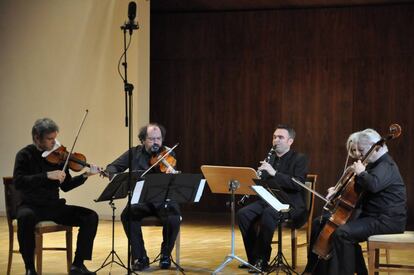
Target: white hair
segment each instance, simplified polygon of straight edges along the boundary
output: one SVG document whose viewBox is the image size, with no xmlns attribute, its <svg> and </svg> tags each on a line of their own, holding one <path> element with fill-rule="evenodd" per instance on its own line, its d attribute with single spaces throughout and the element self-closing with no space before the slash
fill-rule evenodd
<svg viewBox="0 0 414 275">
<path fill-rule="evenodd" d="M 370 128 L 367 128 L 359 133 L 357 138 L 358 142 L 358 144 L 364 146 L 364 147 L 368 146 L 370 147 L 381 139 L 381 137 L 378 133 L 378 132 Z M 388 152 L 388 148 L 386 144 L 382 144 L 384 145 L 378 150 L 377 155 L 376 153 L 377 157 L 378 158 L 387 152 Z"/>
</svg>

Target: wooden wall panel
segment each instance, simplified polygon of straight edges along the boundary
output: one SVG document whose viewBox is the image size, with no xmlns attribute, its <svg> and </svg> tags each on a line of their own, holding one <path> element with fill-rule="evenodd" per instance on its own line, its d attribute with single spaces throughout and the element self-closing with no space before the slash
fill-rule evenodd
<svg viewBox="0 0 414 275">
<path fill-rule="evenodd" d="M 271 138 L 275 125 L 288 122 L 298 130 L 293 149 L 306 153 L 310 159 L 310 171 L 319 174 L 318 191 L 322 193 L 330 186 L 335 184 L 343 168 L 346 155 L 344 143 L 351 132 L 369 127 L 375 128 L 381 133 L 385 133 L 390 123 L 399 122 L 403 128 L 403 136 L 389 145 L 391 153 L 398 163 L 407 186 L 409 202 L 409 226 L 414 229 L 414 209 L 413 187 L 414 170 L 410 167 L 414 160 L 413 137 L 414 139 L 413 102 L 414 81 L 410 73 L 414 71 L 414 19 L 414 5 L 407 5 L 262 11 L 175 13 L 152 13 L 151 18 L 151 84 L 150 119 L 166 125 L 167 131 L 167 144 L 182 143 L 177 149 L 179 168 L 184 172 L 198 173 L 202 164 L 257 167 L 259 161 L 265 157 L 271 145 Z M 212 194 L 207 191 L 199 204 L 184 207 L 185 211 L 203 211 L 214 212 L 225 211 L 226 196 Z M 319 201 L 316 206 L 319 210 L 322 205 Z"/>
</svg>

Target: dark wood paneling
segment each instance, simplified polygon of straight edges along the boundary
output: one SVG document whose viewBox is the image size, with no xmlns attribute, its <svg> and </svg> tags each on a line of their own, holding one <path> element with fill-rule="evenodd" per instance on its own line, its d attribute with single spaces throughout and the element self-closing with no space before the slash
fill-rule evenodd
<svg viewBox="0 0 414 275">
<path fill-rule="evenodd" d="M 255 1 L 247 0 L 222 0 L 218 1 L 206 0 L 151 0 L 151 11 L 164 12 L 187 11 L 191 12 L 198 11 L 212 11 L 235 10 L 257 10 L 274 9 L 289 8 L 318 7 L 329 7 L 348 6 L 369 5 L 392 4 L 412 2 L 412 0 L 253 0 Z"/>
<path fill-rule="evenodd" d="M 271 146 L 271 138 L 275 125 L 279 123 L 288 123 L 294 126 L 298 132 L 293 149 L 306 153 L 310 159 L 310 172 L 319 174 L 318 191 L 324 193 L 327 188 L 335 184 L 343 168 L 346 155 L 344 143 L 351 132 L 369 127 L 377 129 L 381 133 L 385 133 L 390 123 L 399 122 L 403 128 L 403 137 L 389 143 L 391 153 L 397 161 L 407 186 L 408 193 L 409 225 L 414 228 L 413 170 L 410 166 L 414 159 L 413 149 L 414 128 L 413 99 L 414 81 L 410 73 L 414 71 L 414 19 L 414 5 L 389 6 L 265 11 L 151 14 L 151 71 L 150 118 L 165 125 L 167 129 L 167 144 L 182 143 L 176 152 L 180 169 L 185 172 L 198 173 L 202 164 L 257 167 L 259 160 L 264 158 Z M 188 211 L 225 211 L 225 197 L 207 192 L 199 205 L 183 207 Z M 319 201 L 316 206 L 319 210 L 322 205 Z"/>
</svg>

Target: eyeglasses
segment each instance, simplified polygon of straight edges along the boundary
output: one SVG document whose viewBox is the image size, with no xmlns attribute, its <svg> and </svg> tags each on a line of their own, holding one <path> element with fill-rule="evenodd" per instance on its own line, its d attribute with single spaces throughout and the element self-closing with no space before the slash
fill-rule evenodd
<svg viewBox="0 0 414 275">
<path fill-rule="evenodd" d="M 157 141 L 161 141 L 162 139 L 162 137 L 147 137 L 146 139 L 152 142 Z"/>
</svg>

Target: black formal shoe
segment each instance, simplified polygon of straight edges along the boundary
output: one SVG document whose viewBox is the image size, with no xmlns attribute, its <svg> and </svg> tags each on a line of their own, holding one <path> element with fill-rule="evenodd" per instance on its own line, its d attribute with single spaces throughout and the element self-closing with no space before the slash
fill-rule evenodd
<svg viewBox="0 0 414 275">
<path fill-rule="evenodd" d="M 32 269 L 27 269 L 25 274 L 28 275 L 37 275 L 37 274 L 34 268 L 30 268 Z"/>
<path fill-rule="evenodd" d="M 166 269 L 170 268 L 171 264 L 171 260 L 169 255 L 161 255 L 160 259 L 159 266 L 161 269 Z"/>
<path fill-rule="evenodd" d="M 74 265 L 72 265 L 70 269 L 70 275 L 96 275 L 96 272 L 89 271 L 86 267 L 86 266 L 83 265 L 79 267 Z"/>
<path fill-rule="evenodd" d="M 141 271 L 146 269 L 149 268 L 149 258 L 145 256 L 146 257 L 136 259 L 133 264 L 132 266 L 132 270 L 135 271 Z"/>
<path fill-rule="evenodd" d="M 263 259 L 259 259 L 255 261 L 254 267 L 258 269 L 262 272 L 265 272 L 267 268 L 267 264 Z M 256 270 L 256 269 L 251 268 L 247 271 L 250 273 L 261 273 Z"/>
<path fill-rule="evenodd" d="M 243 264 L 239 264 L 238 268 L 242 269 L 246 269 L 250 267 L 249 266 L 245 264 L 241 263 Z"/>
</svg>

